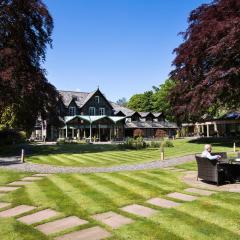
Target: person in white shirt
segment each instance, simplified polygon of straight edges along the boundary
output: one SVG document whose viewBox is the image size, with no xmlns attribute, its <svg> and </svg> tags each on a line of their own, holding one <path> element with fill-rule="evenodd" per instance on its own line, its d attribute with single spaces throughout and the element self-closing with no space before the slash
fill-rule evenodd
<svg viewBox="0 0 240 240">
<path fill-rule="evenodd" d="M 219 155 L 211 155 L 212 147 L 210 144 L 206 144 L 204 147 L 204 151 L 202 152 L 201 157 L 207 158 L 211 160 L 218 160 L 222 157 Z"/>
</svg>

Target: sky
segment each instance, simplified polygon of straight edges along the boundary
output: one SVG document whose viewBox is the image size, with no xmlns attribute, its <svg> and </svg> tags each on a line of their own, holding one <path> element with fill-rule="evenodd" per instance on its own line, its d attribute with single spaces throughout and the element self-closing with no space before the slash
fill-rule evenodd
<svg viewBox="0 0 240 240">
<path fill-rule="evenodd" d="M 123 97 L 129 99 L 133 94 L 145 92 L 152 89 L 152 86 L 158 86 L 166 80 L 172 68 L 172 62 L 174 58 L 173 50 L 182 42 L 182 37 L 177 34 L 186 30 L 189 13 L 194 9 L 204 3 L 211 2 L 207 0 L 43 0 L 47 6 L 54 20 L 54 28 L 52 37 L 53 41 L 53 48 L 47 50 L 47 57 L 43 67 L 47 70 L 47 79 L 60 90 L 67 90 L 87 92 L 92 92 L 99 87 L 109 100 L 116 101 Z"/>
</svg>

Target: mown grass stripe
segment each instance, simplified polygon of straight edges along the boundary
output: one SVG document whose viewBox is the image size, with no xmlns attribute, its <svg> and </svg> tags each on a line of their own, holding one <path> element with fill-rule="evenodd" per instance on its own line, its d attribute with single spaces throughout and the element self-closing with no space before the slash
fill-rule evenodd
<svg viewBox="0 0 240 240">
<path fill-rule="evenodd" d="M 119 177 L 120 176 L 124 177 L 127 181 L 132 182 L 133 182 L 139 186 L 145 188 L 149 191 L 151 196 L 155 196 L 153 195 L 157 192 L 162 195 L 174 190 L 176 188 L 173 186 L 169 185 L 167 186 L 163 184 L 157 183 L 157 184 L 150 180 L 145 179 L 137 176 L 132 175 L 130 176 L 127 174 L 123 173 L 119 173 Z"/>
<path fill-rule="evenodd" d="M 188 218 L 194 218 L 198 219 L 199 223 L 204 222 L 210 226 L 216 226 L 214 227 L 219 229 L 218 230 L 222 235 L 225 232 L 230 235 L 240 234 L 240 229 L 235 224 L 237 223 L 235 222 L 239 220 L 239 213 L 218 207 L 213 205 L 211 211 L 210 208 L 206 209 L 206 202 L 201 202 L 197 204 L 191 204 L 191 208 L 188 207 L 182 208 L 177 209 Z M 223 217 L 227 219 L 229 219 L 229 215 L 231 220 L 226 221 L 228 222 L 223 222 L 222 219 Z M 221 239 L 219 235 L 217 235 L 220 239 Z M 235 239 L 233 238 L 228 238 L 231 239 Z"/>
<path fill-rule="evenodd" d="M 201 213 L 199 213 L 199 216 L 191 216 L 191 208 L 186 207 L 189 209 L 185 212 L 181 211 L 182 207 L 175 209 L 171 209 L 163 212 L 165 214 L 159 214 L 153 217 L 151 220 L 156 223 L 173 233 L 180 236 L 184 239 L 196 239 L 200 240 L 211 239 L 215 239 L 219 240 L 224 238 L 225 239 L 238 239 L 239 235 L 227 229 L 207 220 L 206 218 L 201 218 Z M 184 204 L 189 206 L 192 204 Z"/>
<path fill-rule="evenodd" d="M 169 178 L 168 176 L 168 178 L 166 177 L 165 179 L 165 181 L 169 184 L 174 184 L 179 180 L 176 180 L 176 176 L 178 176 L 182 173 L 176 172 L 168 172 L 164 173 L 164 170 L 163 172 L 162 170 L 161 175 L 157 172 L 144 172 L 143 175 L 151 176 L 155 178 L 160 181 L 164 178 L 164 175 L 166 176 L 168 175 L 165 175 L 166 174 L 168 174 Z M 186 184 L 182 183 L 183 184 L 186 186 L 187 186 Z M 169 176 L 170 173 L 171 176 Z"/>
<path fill-rule="evenodd" d="M 88 158 L 84 156 L 84 157 L 82 156 L 78 158 L 70 156 L 68 157 L 78 164 L 82 164 L 83 165 L 87 163 L 85 162 L 89 163 L 96 164 L 100 163 L 98 161 L 91 159 L 93 158 Z"/>
<path fill-rule="evenodd" d="M 78 181 L 79 180 L 88 186 L 95 191 L 99 193 L 97 194 L 100 195 L 100 194 L 105 197 L 98 200 L 105 203 L 103 204 L 107 204 L 109 207 L 114 209 L 115 208 L 119 206 L 121 206 L 121 202 L 119 203 L 120 198 L 121 200 L 121 193 L 118 191 L 112 188 L 105 184 L 102 184 L 102 182 L 100 178 L 94 175 L 75 175 L 75 177 Z"/>
<path fill-rule="evenodd" d="M 94 163 L 95 161 L 95 163 L 103 165 L 108 159 L 105 159 L 107 158 L 103 155 L 102 157 L 97 154 L 85 154 L 81 156 L 80 155 L 81 159 L 84 159 L 86 164 L 86 160 L 89 164 L 89 162 Z"/>
<path fill-rule="evenodd" d="M 79 157 L 74 156 L 71 154 L 67 154 L 69 155 L 64 154 L 64 157 L 68 158 L 66 159 L 71 159 L 74 163 L 83 164 L 85 163 L 85 160 Z"/>
<path fill-rule="evenodd" d="M 127 160 L 126 160 L 118 155 L 114 154 L 109 154 L 105 155 L 102 156 L 105 156 L 105 159 L 109 160 L 107 159 L 111 159 L 116 163 L 120 163 L 124 162 L 125 163 L 129 161 Z"/>
<path fill-rule="evenodd" d="M 107 196 L 101 188 L 97 188 L 89 183 L 88 183 L 87 179 L 83 178 L 88 175 L 73 175 L 73 177 L 72 177 L 75 181 L 80 182 L 80 184 L 85 186 L 86 191 L 83 193 L 93 199 L 94 199 L 95 203 L 95 207 L 97 202 L 97 207 L 101 209 L 99 212 L 106 211 L 107 208 L 113 209 L 117 207 L 117 205 L 110 196 Z"/>
<path fill-rule="evenodd" d="M 89 216 L 87 209 L 88 208 L 85 208 L 81 201 L 83 198 L 85 202 L 91 202 L 92 200 L 91 198 L 87 198 L 80 193 L 79 188 L 76 188 L 72 186 L 76 183 L 73 178 L 66 177 L 70 180 L 68 180 L 64 179 L 64 177 L 56 175 L 50 179 L 48 179 L 48 191 L 46 191 L 46 195 L 48 199 L 48 202 L 51 202 L 55 204 L 57 212 L 58 211 L 64 212 L 67 215 L 75 215 L 80 217 L 88 218 Z M 93 204 L 97 204 L 94 201 Z M 70 181 L 71 183 L 68 182 Z"/>
<path fill-rule="evenodd" d="M 96 154 L 96 158 L 101 160 L 102 165 L 106 165 L 110 163 L 111 164 L 117 164 L 119 163 L 119 159 L 115 159 L 111 158 L 113 157 L 107 156 L 104 154 Z"/>
<path fill-rule="evenodd" d="M 157 182 L 161 184 L 170 185 L 176 185 L 177 183 L 177 187 L 181 186 L 185 186 L 185 184 L 178 181 L 178 180 L 175 174 L 171 173 L 168 173 L 167 175 L 162 171 L 163 172 L 159 172 L 158 175 L 152 175 L 151 172 L 135 172 L 136 176 L 142 177 L 144 179 L 148 179 L 152 181 Z"/>
<path fill-rule="evenodd" d="M 56 162 L 59 164 L 57 165 L 66 165 L 67 161 L 66 163 L 66 160 L 65 160 L 60 157 L 58 156 L 60 155 L 50 155 L 49 158 L 50 162 L 52 158 L 53 162 L 52 160 L 53 163 Z"/>
<path fill-rule="evenodd" d="M 136 201 L 136 199 L 144 200 L 141 195 L 137 194 L 136 193 L 129 190 L 129 189 L 122 185 L 119 185 L 115 183 L 109 179 L 106 179 L 104 174 L 98 173 L 100 174 L 96 174 L 86 175 L 89 177 L 99 184 L 96 185 L 100 185 L 107 189 L 108 192 L 112 191 L 113 193 L 114 194 L 110 196 L 112 197 L 116 195 L 116 197 L 117 199 L 113 201 L 117 201 L 119 206 L 121 206 L 132 203 Z"/>
<path fill-rule="evenodd" d="M 115 172 L 113 176 L 112 174 L 109 178 L 109 175 L 105 175 L 105 177 L 111 181 L 112 181 L 117 184 L 122 185 L 130 191 L 140 195 L 145 199 L 152 196 L 152 192 L 151 192 L 147 189 L 144 188 L 144 189 L 139 186 L 136 181 L 129 182 L 126 178 L 126 177 L 121 176 L 116 173 Z"/>
</svg>

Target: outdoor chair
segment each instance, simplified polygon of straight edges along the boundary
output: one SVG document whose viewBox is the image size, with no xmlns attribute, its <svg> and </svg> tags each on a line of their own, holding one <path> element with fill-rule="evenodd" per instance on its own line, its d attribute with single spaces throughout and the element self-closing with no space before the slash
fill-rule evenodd
<svg viewBox="0 0 240 240">
<path fill-rule="evenodd" d="M 196 154 L 196 158 L 198 169 L 198 174 L 197 179 L 200 178 L 206 181 L 213 182 L 214 182 L 218 185 L 224 182 L 225 178 L 225 173 L 222 164 L 216 160 L 210 160 L 207 158 L 201 157 L 201 155 L 200 154 Z M 221 155 L 223 160 L 227 158 L 227 153 L 223 152 L 221 153 L 212 153 L 212 155 Z"/>
</svg>

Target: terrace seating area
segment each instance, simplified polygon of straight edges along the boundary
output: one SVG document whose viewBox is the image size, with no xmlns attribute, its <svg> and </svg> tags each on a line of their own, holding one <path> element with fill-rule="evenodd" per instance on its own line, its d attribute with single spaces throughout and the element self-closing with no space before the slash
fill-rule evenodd
<svg viewBox="0 0 240 240">
<path fill-rule="evenodd" d="M 212 153 L 212 155 L 218 155 L 222 156 L 220 160 L 211 160 L 207 158 L 203 157 L 202 158 L 200 154 L 196 154 L 195 158 L 197 162 L 198 172 L 197 178 L 201 178 L 202 180 L 215 183 L 218 185 L 223 184 L 227 182 L 234 182 L 240 180 L 240 162 L 237 161 L 237 159 L 230 158 L 228 157 L 226 152 L 221 152 L 219 153 Z M 238 156 L 240 155 L 239 153 Z"/>
</svg>

